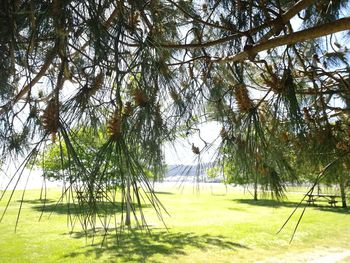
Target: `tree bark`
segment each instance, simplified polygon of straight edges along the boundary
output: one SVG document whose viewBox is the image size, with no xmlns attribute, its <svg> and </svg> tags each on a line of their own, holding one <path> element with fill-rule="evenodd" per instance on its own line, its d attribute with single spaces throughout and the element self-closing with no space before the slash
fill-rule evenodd
<svg viewBox="0 0 350 263">
<path fill-rule="evenodd" d="M 350 30 L 350 17 L 346 17 L 341 19 L 325 24 L 317 26 L 279 37 L 274 38 L 258 44 L 254 45 L 250 47 L 246 50 L 237 54 L 223 58 L 216 59 L 212 59 L 211 62 L 215 62 L 219 63 L 226 62 L 232 62 L 245 60 L 253 55 L 263 51 L 281 46 L 293 44 L 309 40 L 328 35 L 330 34 L 347 30 Z"/>
<path fill-rule="evenodd" d="M 130 180 L 129 175 L 127 179 L 126 194 L 125 200 L 126 202 L 126 210 L 125 225 L 129 227 L 131 226 L 131 218 L 130 220 L 131 214 L 131 204 L 130 187 Z"/>
<path fill-rule="evenodd" d="M 346 194 L 345 187 L 345 183 L 344 176 L 345 175 L 341 174 L 339 176 L 339 183 L 341 195 L 342 205 L 343 208 L 347 208 Z"/>
<path fill-rule="evenodd" d="M 258 186 L 258 179 L 257 181 L 258 177 L 259 176 L 255 175 L 254 188 L 254 201 L 257 201 L 258 199 L 258 192 L 257 194 Z"/>
</svg>

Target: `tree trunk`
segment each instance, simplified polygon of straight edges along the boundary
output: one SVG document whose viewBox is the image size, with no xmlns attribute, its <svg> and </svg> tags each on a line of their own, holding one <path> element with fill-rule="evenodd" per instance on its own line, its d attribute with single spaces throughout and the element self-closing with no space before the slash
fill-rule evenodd
<svg viewBox="0 0 350 263">
<path fill-rule="evenodd" d="M 346 196 L 345 185 L 344 176 L 345 175 L 341 174 L 339 176 L 339 183 L 341 194 L 342 203 L 342 207 L 345 208 L 347 207 Z"/>
<path fill-rule="evenodd" d="M 131 204 L 130 187 L 130 178 L 128 175 L 127 181 L 127 185 L 125 201 L 126 203 L 126 210 L 125 225 L 129 227 L 130 227 L 131 223 L 130 217 L 131 211 Z"/>
<path fill-rule="evenodd" d="M 258 199 L 257 193 L 258 187 L 257 175 L 255 175 L 254 188 L 254 200 L 257 201 Z"/>
</svg>

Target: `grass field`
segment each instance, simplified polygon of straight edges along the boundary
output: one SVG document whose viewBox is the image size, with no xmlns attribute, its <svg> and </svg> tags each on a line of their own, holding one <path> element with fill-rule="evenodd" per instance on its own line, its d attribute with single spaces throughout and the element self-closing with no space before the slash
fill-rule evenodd
<svg viewBox="0 0 350 263">
<path fill-rule="evenodd" d="M 54 189 L 49 191 L 48 204 L 39 223 L 42 205 L 39 199 L 39 190 L 28 190 L 25 195 L 17 233 L 13 233 L 22 191 L 16 191 L 7 213 L 0 225 L 0 262 L 146 262 L 300 262 L 305 262 L 312 259 L 317 260 L 341 253 L 348 253 L 350 249 L 350 209 L 323 207 L 307 207 L 293 242 L 288 244 L 302 209 L 300 209 L 283 231 L 277 235 L 276 233 L 302 197 L 302 194 L 293 193 L 288 195 L 288 199 L 281 203 L 267 198 L 254 202 L 250 194 L 231 188 L 226 191 L 224 187 L 219 185 L 204 185 L 198 193 L 191 185 L 180 189 L 174 186 L 164 185 L 158 187 L 158 195 L 171 216 L 163 216 L 169 230 L 166 230 L 150 207 L 145 208 L 147 221 L 151 228 L 151 236 L 143 231 L 129 230 L 118 241 L 115 235 L 109 235 L 105 246 L 100 245 L 101 237 L 96 237 L 92 246 L 92 238 L 85 236 L 81 229 L 76 228 L 71 235 L 67 222 L 67 213 L 66 206 L 62 205 L 53 210 L 60 191 Z M 350 257 L 344 257 L 341 262 L 350 262 Z M 0 207 L 2 212 L 5 204 L 2 200 Z"/>
</svg>

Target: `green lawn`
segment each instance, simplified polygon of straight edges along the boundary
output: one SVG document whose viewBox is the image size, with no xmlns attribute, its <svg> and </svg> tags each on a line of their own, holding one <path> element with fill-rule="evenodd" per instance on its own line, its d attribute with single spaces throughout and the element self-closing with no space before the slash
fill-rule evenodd
<svg viewBox="0 0 350 263">
<path fill-rule="evenodd" d="M 199 193 L 191 186 L 181 188 L 165 186 L 158 189 L 158 195 L 172 216 L 164 216 L 168 231 L 164 227 L 155 214 L 146 204 L 146 219 L 151 228 L 151 235 L 144 232 L 134 230 L 127 232 L 118 240 L 114 234 L 109 234 L 106 246 L 100 246 L 101 237 L 95 238 L 93 246 L 91 237 L 87 238 L 78 226 L 71 235 L 67 222 L 67 207 L 62 205 L 53 210 L 55 202 L 60 194 L 59 190 L 50 190 L 48 198 L 50 202 L 40 222 L 41 206 L 38 190 L 27 191 L 25 196 L 17 233 L 13 233 L 22 191 L 16 191 L 7 214 L 0 225 L 0 262 L 94 262 L 98 261 L 137 262 L 253 262 L 261 260 L 279 262 L 283 259 L 294 263 L 298 258 L 297 254 L 312 256 L 332 251 L 345 251 L 350 249 L 350 211 L 341 208 L 319 207 L 307 208 L 292 244 L 288 244 L 294 228 L 302 209 L 300 209 L 287 226 L 284 231 L 277 235 L 277 231 L 292 211 L 298 201 L 302 198 L 301 194 L 290 194 L 287 201 L 280 203 L 266 198 L 254 203 L 249 194 L 229 187 L 227 193 L 224 187 L 216 185 L 212 188 L 208 185 L 202 187 Z M 5 204 L 3 200 L 0 205 L 2 211 Z"/>
</svg>

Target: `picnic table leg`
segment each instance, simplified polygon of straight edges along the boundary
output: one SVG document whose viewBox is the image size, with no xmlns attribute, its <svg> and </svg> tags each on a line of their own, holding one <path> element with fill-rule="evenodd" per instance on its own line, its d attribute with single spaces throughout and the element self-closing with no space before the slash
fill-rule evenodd
<svg viewBox="0 0 350 263">
<path fill-rule="evenodd" d="M 308 198 L 307 202 L 310 206 L 311 204 L 314 205 L 314 198 L 312 196 L 308 196 Z"/>
</svg>

